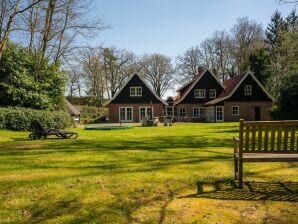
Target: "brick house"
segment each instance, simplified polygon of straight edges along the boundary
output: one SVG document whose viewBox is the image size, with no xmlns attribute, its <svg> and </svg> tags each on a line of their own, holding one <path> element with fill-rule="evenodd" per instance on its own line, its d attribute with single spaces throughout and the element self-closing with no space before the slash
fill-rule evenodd
<svg viewBox="0 0 298 224">
<path fill-rule="evenodd" d="M 172 106 L 166 106 L 166 113 L 174 117 L 178 120 L 204 120 L 212 122 L 237 121 L 241 118 L 248 120 L 270 120 L 269 110 L 272 106 L 273 99 L 262 85 L 250 71 L 246 73 L 227 80 L 221 83 L 211 71 L 207 69 L 203 70 L 200 70 L 197 76 L 190 82 L 178 89 L 176 97 L 173 100 Z"/>
<path fill-rule="evenodd" d="M 164 108 L 168 104 L 155 94 L 147 84 L 138 74 L 133 74 L 122 87 L 113 97 L 106 105 L 109 109 L 109 122 L 140 122 L 143 117 L 162 117 L 164 113 Z"/>
</svg>

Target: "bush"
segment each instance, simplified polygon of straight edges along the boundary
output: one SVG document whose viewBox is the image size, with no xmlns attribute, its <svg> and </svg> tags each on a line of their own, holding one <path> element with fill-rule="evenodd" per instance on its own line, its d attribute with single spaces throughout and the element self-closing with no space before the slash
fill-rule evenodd
<svg viewBox="0 0 298 224">
<path fill-rule="evenodd" d="M 93 123 L 100 118 L 108 115 L 108 109 L 106 108 L 102 108 L 86 106 L 82 106 L 81 109 L 81 119 L 82 123 L 89 124 L 89 123 Z"/>
<path fill-rule="evenodd" d="M 66 78 L 65 74 L 61 69 L 60 63 L 53 64 L 47 59 L 44 60 L 40 68 L 40 74 L 38 77 L 35 73 L 37 57 L 35 53 L 31 53 L 25 48 L 15 44 L 10 43 L 4 52 L 0 61 L 0 107 L 24 107 L 28 108 L 54 110 L 61 108 L 63 106 Z"/>
<path fill-rule="evenodd" d="M 298 70 L 290 72 L 287 76 L 285 76 L 283 81 L 279 90 L 279 94 L 277 99 L 276 106 L 271 109 L 270 113 L 273 119 L 284 120 L 289 120 L 298 119 Z"/>
<path fill-rule="evenodd" d="M 37 120 L 43 124 L 48 127 L 59 129 L 63 129 L 70 126 L 72 122 L 72 120 L 69 114 L 63 111 L 53 111 L 39 110 L 24 108 L 12 107 L 7 108 L 0 108 L 0 128 L 5 129 L 21 131 L 26 130 L 30 130 L 30 125 L 33 120 Z"/>
</svg>

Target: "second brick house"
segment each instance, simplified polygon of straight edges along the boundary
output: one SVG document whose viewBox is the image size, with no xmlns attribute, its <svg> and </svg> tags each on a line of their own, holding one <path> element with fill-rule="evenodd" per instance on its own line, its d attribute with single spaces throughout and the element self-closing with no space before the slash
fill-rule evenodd
<svg viewBox="0 0 298 224">
<path fill-rule="evenodd" d="M 212 122 L 237 121 L 241 118 L 248 120 L 270 120 L 269 110 L 272 106 L 273 99 L 263 86 L 251 72 L 236 76 L 221 83 L 209 69 L 199 71 L 198 75 L 190 82 L 177 90 L 177 95 L 173 100 L 173 110 L 167 108 L 167 114 L 174 116 L 178 120 L 185 120 L 186 118 L 190 118 L 190 120 L 200 119 Z"/>
</svg>

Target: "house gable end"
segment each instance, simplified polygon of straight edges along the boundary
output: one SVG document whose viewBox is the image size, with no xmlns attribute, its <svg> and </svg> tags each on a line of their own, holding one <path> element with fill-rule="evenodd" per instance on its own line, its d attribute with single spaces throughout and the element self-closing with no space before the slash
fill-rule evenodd
<svg viewBox="0 0 298 224">
<path fill-rule="evenodd" d="M 139 76 L 140 75 L 134 74 L 122 88 L 116 93 L 114 97 L 108 104 L 113 104 L 111 103 L 118 104 L 128 104 L 133 103 L 137 104 L 142 103 L 161 103 L 165 104 L 160 98 L 156 96 L 156 95 Z M 130 93 L 130 87 L 142 87 L 142 95 L 140 96 L 131 96 Z"/>
<path fill-rule="evenodd" d="M 223 87 L 222 86 L 212 73 L 208 70 L 206 70 L 206 71 L 200 78 L 197 82 L 193 84 L 183 98 L 179 103 L 185 103 L 196 104 L 205 103 L 213 99 L 215 98 L 210 98 L 209 91 L 211 89 L 215 89 L 216 91 L 216 97 L 223 91 Z M 205 89 L 206 91 L 206 98 L 200 99 L 202 98 L 195 98 L 195 93 L 194 93 L 196 89 Z"/>
<path fill-rule="evenodd" d="M 241 82 L 239 86 L 238 87 L 229 98 L 228 100 L 231 101 L 239 101 L 237 100 L 244 101 L 271 101 L 272 99 L 261 84 L 249 73 L 248 74 Z M 245 86 L 251 86 L 252 90 L 252 94 L 250 95 L 245 95 L 245 91 L 244 90 Z"/>
</svg>

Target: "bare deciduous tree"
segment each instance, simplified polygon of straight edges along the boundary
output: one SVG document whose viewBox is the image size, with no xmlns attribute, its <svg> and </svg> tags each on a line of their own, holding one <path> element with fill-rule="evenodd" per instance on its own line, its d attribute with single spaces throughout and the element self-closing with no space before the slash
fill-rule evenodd
<svg viewBox="0 0 298 224">
<path fill-rule="evenodd" d="M 195 77 L 197 75 L 198 69 L 201 66 L 205 66 L 203 56 L 203 54 L 200 49 L 199 46 L 195 46 L 188 49 L 181 55 L 179 55 L 176 59 L 176 68 L 175 68 L 177 75 L 181 77 L 182 81 L 189 81 Z"/>
<path fill-rule="evenodd" d="M 171 89 L 174 79 L 174 70 L 171 62 L 171 58 L 164 55 L 155 53 L 150 55 L 145 55 L 141 58 L 140 62 L 141 68 L 141 75 L 145 77 L 151 85 L 158 96 L 163 96 L 170 87 Z"/>
<path fill-rule="evenodd" d="M 248 69 L 248 59 L 253 51 L 264 46 L 264 32 L 262 28 L 261 24 L 250 20 L 246 17 L 237 19 L 237 22 L 231 30 L 231 33 L 233 42 L 233 46 L 232 50 L 236 63 L 237 68 L 239 73 L 240 73 Z"/>
<path fill-rule="evenodd" d="M 113 47 L 108 48 L 100 47 L 95 48 L 89 48 L 81 52 L 83 69 L 83 74 L 87 83 L 87 93 L 91 96 L 101 100 L 101 103 L 104 98 L 112 98 L 116 92 L 120 89 L 127 77 L 137 70 L 136 56 L 131 52 Z"/>
<path fill-rule="evenodd" d="M 13 30 L 13 26 L 15 21 L 16 16 L 25 12 L 32 8 L 35 5 L 42 1 L 43 0 L 37 0 L 32 2 L 27 0 L 1 0 L 0 3 L 1 8 L 0 11 L 0 61 L 2 56 L 3 52 L 6 48 L 7 43 L 10 35 Z"/>
</svg>

